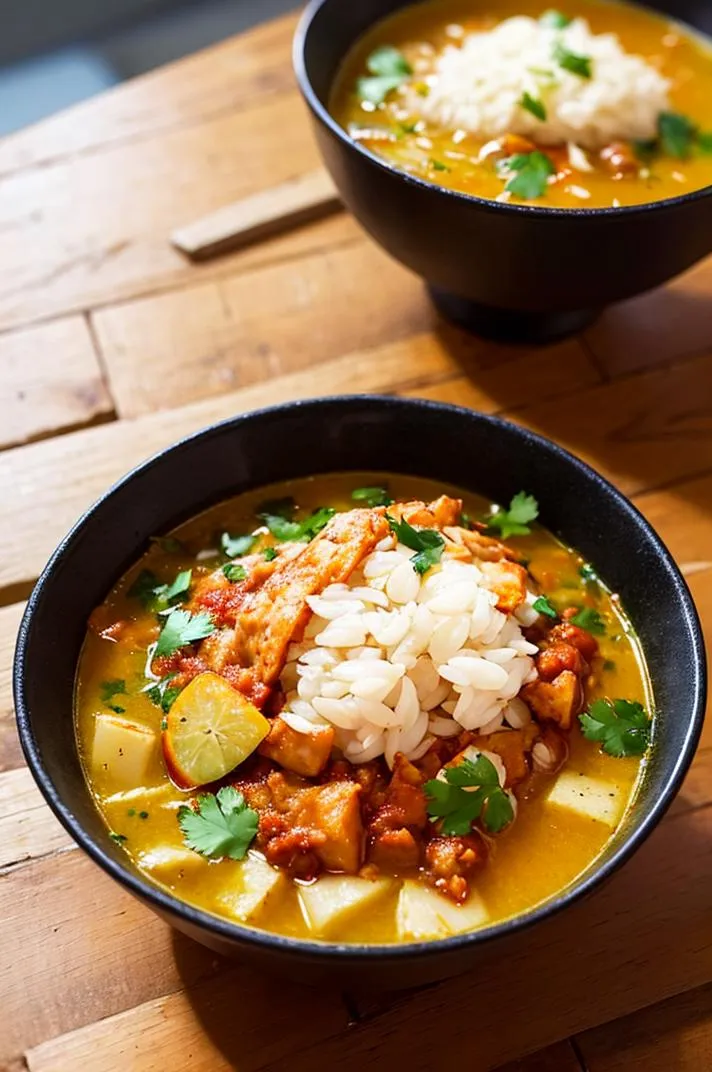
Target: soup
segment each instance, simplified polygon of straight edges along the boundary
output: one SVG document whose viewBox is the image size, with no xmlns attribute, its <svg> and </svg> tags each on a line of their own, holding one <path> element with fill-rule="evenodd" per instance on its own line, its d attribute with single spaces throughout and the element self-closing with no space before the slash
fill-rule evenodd
<svg viewBox="0 0 712 1072">
<path fill-rule="evenodd" d="M 650 738 L 652 702 L 639 646 L 621 607 L 590 566 L 536 522 L 537 503 L 522 492 L 504 509 L 426 480 L 379 474 L 336 474 L 250 492 L 216 507 L 153 544 L 92 615 L 78 671 L 76 709 L 78 745 L 88 783 L 112 836 L 150 879 L 190 903 L 231 920 L 297 938 L 377 943 L 434 939 L 497 922 L 555 896 L 592 864 L 617 828 L 633 796 Z"/>
<path fill-rule="evenodd" d="M 701 38 L 679 25 L 643 9 L 604 0 L 580 0 L 559 12 L 527 0 L 429 0 L 402 10 L 377 24 L 352 48 L 336 78 L 329 111 L 356 141 L 395 167 L 450 189 L 489 199 L 562 208 L 604 208 L 638 204 L 674 197 L 712 184 L 712 52 Z"/>
</svg>

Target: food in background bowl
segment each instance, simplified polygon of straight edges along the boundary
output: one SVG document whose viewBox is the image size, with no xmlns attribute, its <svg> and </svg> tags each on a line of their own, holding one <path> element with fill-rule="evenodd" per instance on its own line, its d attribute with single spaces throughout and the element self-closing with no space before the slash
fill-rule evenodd
<svg viewBox="0 0 712 1072">
<path fill-rule="evenodd" d="M 355 140 L 396 167 L 447 188 L 495 200 L 578 208 L 620 207 L 671 198 L 712 184 L 712 51 L 692 31 L 652 13 L 626 4 L 581 0 L 560 12 L 526 0 L 494 0 L 488 6 L 455 0 L 430 0 L 407 8 L 381 21 L 360 39 L 346 57 L 330 98 L 331 113 Z"/>
<path fill-rule="evenodd" d="M 343 942 L 393 943 L 442 938 L 506 919 L 558 894 L 593 862 L 617 829 L 633 795 L 651 735 L 652 700 L 642 654 L 621 607 L 590 566 L 536 523 L 537 501 L 522 492 L 504 509 L 427 480 L 372 474 L 322 476 L 251 492 L 212 509 L 153 545 L 92 616 L 77 679 L 77 731 L 87 779 L 111 833 L 142 871 L 179 897 L 220 916 L 288 936 Z"/>
</svg>

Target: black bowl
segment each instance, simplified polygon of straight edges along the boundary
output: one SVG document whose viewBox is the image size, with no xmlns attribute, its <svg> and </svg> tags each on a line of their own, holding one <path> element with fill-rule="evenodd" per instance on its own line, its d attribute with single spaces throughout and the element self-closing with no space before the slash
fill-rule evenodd
<svg viewBox="0 0 712 1072">
<path fill-rule="evenodd" d="M 451 191 L 396 169 L 354 141 L 329 114 L 326 103 L 339 65 L 356 39 L 384 17 L 411 4 L 414 0 L 359 0 L 358 4 L 337 0 L 312 0 L 302 17 L 294 42 L 294 65 L 300 89 L 310 109 L 319 148 L 346 206 L 385 250 L 425 280 L 439 309 L 450 319 L 482 335 L 518 341 L 543 342 L 581 329 L 605 306 L 660 285 L 712 252 L 712 187 L 644 206 L 601 209 L 561 209 L 499 203 Z M 678 7 L 670 0 L 664 5 L 671 14 Z"/>
<path fill-rule="evenodd" d="M 545 919 L 598 886 L 644 841 L 669 805 L 691 760 L 702 723 L 705 695 L 705 663 L 699 622 L 685 582 L 660 540 L 633 506 L 594 471 L 552 443 L 518 426 L 463 409 L 420 401 L 361 396 L 294 403 L 238 417 L 185 439 L 134 470 L 90 509 L 56 550 L 31 596 L 19 633 L 14 680 L 17 719 L 25 757 L 42 792 L 67 831 L 107 873 L 182 931 L 221 952 L 237 954 L 305 980 L 331 973 L 401 987 L 454 974 L 474 963 L 482 944 Z M 644 646 L 659 714 L 653 753 L 634 806 L 601 857 L 569 888 L 533 911 L 478 932 L 433 943 L 353 947 L 287 939 L 236 925 L 185 904 L 148 881 L 111 839 L 85 783 L 76 748 L 73 719 L 74 676 L 89 614 L 144 549 L 150 536 L 160 534 L 212 504 L 251 487 L 321 472 L 360 469 L 415 474 L 463 486 L 502 503 L 523 487 L 538 497 L 543 523 L 591 560 L 609 585 L 619 593 Z"/>
</svg>

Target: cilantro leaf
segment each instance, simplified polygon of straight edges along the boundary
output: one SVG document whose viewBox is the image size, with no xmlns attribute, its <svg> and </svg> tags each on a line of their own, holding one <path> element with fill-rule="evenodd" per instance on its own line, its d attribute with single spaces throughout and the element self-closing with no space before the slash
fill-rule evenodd
<svg viewBox="0 0 712 1072">
<path fill-rule="evenodd" d="M 440 533 L 433 529 L 416 529 L 404 519 L 398 521 L 386 513 L 386 518 L 392 531 L 396 534 L 398 541 L 417 553 L 409 559 L 416 573 L 423 574 L 440 561 L 445 545 L 444 539 Z"/>
<path fill-rule="evenodd" d="M 601 742 L 603 750 L 612 756 L 619 757 L 642 755 L 649 747 L 651 735 L 651 720 L 640 702 L 618 699 L 613 701 L 605 700 L 598 700 L 591 703 L 587 711 L 580 715 L 579 719 L 584 737 L 590 740 Z"/>
<path fill-rule="evenodd" d="M 557 41 L 553 50 L 553 59 L 560 67 L 574 74 L 583 79 L 591 79 L 592 75 L 592 61 L 590 57 L 575 53 L 567 48 L 562 41 Z"/>
<path fill-rule="evenodd" d="M 655 159 L 659 153 L 660 146 L 658 139 L 632 139 L 631 146 L 636 157 L 644 164 L 649 166 Z"/>
<path fill-rule="evenodd" d="M 183 804 L 178 811 L 178 822 L 185 841 L 189 848 L 207 857 L 214 858 L 227 857 L 237 860 L 243 859 L 257 832 L 259 815 L 255 810 L 249 808 L 242 793 L 230 786 L 224 786 L 216 794 L 201 794 L 197 799 L 197 810 Z"/>
<path fill-rule="evenodd" d="M 592 608 L 583 607 L 576 615 L 569 619 L 571 623 L 585 630 L 594 635 L 600 636 L 605 635 L 606 631 L 605 624 L 599 612 Z"/>
<path fill-rule="evenodd" d="M 666 155 L 679 159 L 685 159 L 689 157 L 696 139 L 698 128 L 692 121 L 685 116 L 677 113 L 663 112 L 658 119 L 658 133 L 663 150 Z"/>
<path fill-rule="evenodd" d="M 127 693 L 126 684 L 124 679 L 105 680 L 100 684 L 99 689 L 100 698 L 103 703 L 108 704 L 112 700 L 114 696 Z"/>
<path fill-rule="evenodd" d="M 593 566 L 588 563 L 583 563 L 579 570 L 580 577 L 587 583 L 598 583 L 599 578 Z"/>
<path fill-rule="evenodd" d="M 328 507 L 323 507 L 318 509 L 301 521 L 290 520 L 279 514 L 264 512 L 259 515 L 261 519 L 275 538 L 281 542 L 290 541 L 308 542 L 321 531 L 336 512 L 334 508 Z"/>
<path fill-rule="evenodd" d="M 356 502 L 365 502 L 368 507 L 388 506 L 394 501 L 386 487 L 368 486 L 355 489 L 351 495 L 352 500 Z"/>
<path fill-rule="evenodd" d="M 449 171 L 450 169 L 445 163 L 437 159 L 433 158 L 430 161 L 430 166 L 436 171 Z"/>
<path fill-rule="evenodd" d="M 188 610 L 173 610 L 165 621 L 156 646 L 154 657 L 167 656 L 187 645 L 211 635 L 215 630 L 215 626 L 209 614 L 205 610 L 193 616 Z"/>
<path fill-rule="evenodd" d="M 701 152 L 705 154 L 712 154 L 712 132 L 698 132 L 697 137 L 697 144 Z"/>
<path fill-rule="evenodd" d="M 127 841 L 127 837 L 125 835 L 111 831 L 109 833 L 109 837 L 118 844 L 121 844 Z"/>
<path fill-rule="evenodd" d="M 425 783 L 428 813 L 431 818 L 442 819 L 442 832 L 447 836 L 464 836 L 470 832 L 473 822 L 480 818 L 489 833 L 498 833 L 514 819 L 514 812 L 510 798 L 500 785 L 496 769 L 491 761 L 484 755 L 479 755 L 475 761 L 466 759 L 461 763 L 445 769 L 445 780 L 434 779 Z"/>
<path fill-rule="evenodd" d="M 536 599 L 532 605 L 534 610 L 540 614 L 556 620 L 559 616 L 557 610 L 546 596 L 541 596 Z"/>
<path fill-rule="evenodd" d="M 572 18 L 555 9 L 551 9 L 544 12 L 539 19 L 540 25 L 546 28 L 555 29 L 559 30 L 564 29 L 573 21 Z"/>
<path fill-rule="evenodd" d="M 530 153 L 515 154 L 501 161 L 498 166 L 498 170 L 503 174 L 511 176 L 505 186 L 505 190 L 524 200 L 531 200 L 542 196 L 546 191 L 548 184 L 548 178 L 557 172 L 549 156 L 537 150 Z"/>
<path fill-rule="evenodd" d="M 151 683 L 142 690 L 155 705 L 159 707 L 167 714 L 175 701 L 182 690 L 181 686 L 170 685 L 177 675 L 175 671 L 168 674 L 159 681 L 155 683 Z"/>
<path fill-rule="evenodd" d="M 266 547 L 263 551 L 263 556 L 266 561 L 273 561 L 277 556 L 277 550 L 273 547 Z"/>
<path fill-rule="evenodd" d="M 358 97 L 375 105 L 381 104 L 389 93 L 400 86 L 413 72 L 411 65 L 400 51 L 394 47 L 385 45 L 375 49 L 368 57 L 365 63 L 370 76 L 358 78 L 356 88 Z"/>
<path fill-rule="evenodd" d="M 239 563 L 229 562 L 222 566 L 222 571 L 227 580 L 234 583 L 246 579 L 247 575 L 247 571 L 244 566 L 240 565 Z"/>
<path fill-rule="evenodd" d="M 189 591 L 192 579 L 192 569 L 179 572 L 172 584 L 157 585 L 154 591 L 154 597 L 153 602 L 154 608 L 161 610 L 165 610 L 175 602 L 180 601 L 180 597 Z"/>
<path fill-rule="evenodd" d="M 528 523 L 538 518 L 539 510 L 537 500 L 532 496 L 522 491 L 513 496 L 508 509 L 500 509 L 485 519 L 489 529 L 498 531 L 502 539 L 506 539 L 514 535 L 528 535 L 531 531 Z"/>
<path fill-rule="evenodd" d="M 546 108 L 542 100 L 534 97 L 525 90 L 520 101 L 520 106 L 532 114 L 533 116 L 541 121 L 545 121 L 547 117 L 547 113 Z"/>
<path fill-rule="evenodd" d="M 127 591 L 127 597 L 138 599 L 144 607 L 149 608 L 153 606 L 154 597 L 156 588 L 160 585 L 158 578 L 153 571 L 146 569 L 142 569 L 133 583 Z"/>
<path fill-rule="evenodd" d="M 251 534 L 234 536 L 227 532 L 223 532 L 220 538 L 220 546 L 222 551 L 230 558 L 234 558 L 244 556 L 250 551 L 257 539 L 257 536 Z"/>
</svg>

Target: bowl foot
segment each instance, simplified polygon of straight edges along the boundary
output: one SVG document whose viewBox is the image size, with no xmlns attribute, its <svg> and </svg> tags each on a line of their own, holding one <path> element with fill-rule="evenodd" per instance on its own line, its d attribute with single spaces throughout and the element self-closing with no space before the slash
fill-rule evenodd
<svg viewBox="0 0 712 1072">
<path fill-rule="evenodd" d="M 594 321 L 601 310 L 591 309 L 545 313 L 501 308 L 474 302 L 428 283 L 429 293 L 438 311 L 447 319 L 476 335 L 501 342 L 537 345 L 552 342 L 577 333 Z"/>
</svg>

